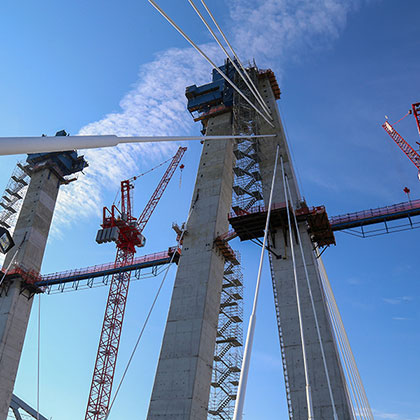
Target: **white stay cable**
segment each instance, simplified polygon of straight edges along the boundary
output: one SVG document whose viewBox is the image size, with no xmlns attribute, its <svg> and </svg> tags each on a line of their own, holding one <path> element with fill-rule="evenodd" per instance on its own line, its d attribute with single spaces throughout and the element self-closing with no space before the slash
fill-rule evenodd
<svg viewBox="0 0 420 420">
<path fill-rule="evenodd" d="M 232 53 L 239 64 L 245 75 L 253 88 L 254 92 L 260 99 L 260 100 L 264 102 L 264 101 L 258 90 L 254 84 L 248 73 L 241 62 L 241 61 L 232 46 L 224 33 L 221 28 L 218 24 L 214 16 L 206 4 L 204 0 L 201 0 L 202 3 L 212 20 L 222 36 L 224 40 L 229 47 Z"/>
<path fill-rule="evenodd" d="M 340 346 L 340 350 L 344 361 L 346 370 L 350 383 L 353 397 L 352 400 L 357 406 L 357 414 L 360 419 L 373 419 L 373 418 L 367 398 L 363 398 L 363 394 L 366 396 L 361 380 L 358 380 L 354 370 L 357 370 L 357 366 L 353 366 L 352 359 L 352 351 L 349 343 L 345 338 L 346 334 L 338 308 L 322 260 L 318 258 L 321 274 L 321 279 L 326 294 L 332 320 Z"/>
<path fill-rule="evenodd" d="M 294 249 L 292 227 L 287 192 L 284 166 L 283 159 L 281 156 L 281 165 L 283 178 L 283 182 L 288 223 L 289 231 L 289 236 L 292 260 L 293 264 L 294 278 L 295 284 L 296 298 L 299 322 L 302 351 L 305 378 L 306 386 L 306 393 L 308 409 L 308 420 L 313 420 L 313 409 L 311 391 L 308 372 L 306 350 L 305 337 L 304 339 L 303 321 L 300 303 L 300 298 L 295 256 Z"/>
<path fill-rule="evenodd" d="M 319 264 L 326 289 L 331 301 L 331 305 L 334 311 L 337 322 L 339 326 L 342 337 L 347 350 L 348 357 L 350 358 L 350 363 L 357 387 L 360 399 L 361 399 L 362 410 L 365 414 L 366 418 L 373 420 L 373 415 L 371 409 L 357 366 L 343 322 L 336 302 L 334 296 L 325 268 L 321 259 L 319 257 Z"/>
<path fill-rule="evenodd" d="M 148 322 L 166 279 L 170 268 L 176 254 L 176 252 L 174 252 L 168 265 L 166 269 L 162 280 L 160 284 L 151 306 L 142 327 L 137 339 L 136 343 L 132 351 L 117 388 L 111 403 L 108 411 L 104 420 L 108 420 L 111 410 L 119 393 L 121 387 L 128 371 L 137 349 L 143 334 Z M 181 243 L 187 228 L 188 222 L 194 208 L 194 204 L 191 208 L 178 240 L 178 247 Z"/>
<path fill-rule="evenodd" d="M 321 337 L 320 329 L 317 315 L 311 286 L 308 273 L 307 266 L 304 254 L 301 237 L 297 220 L 293 201 L 288 180 L 286 176 L 286 184 L 288 192 L 288 198 L 289 198 L 293 213 L 295 227 L 296 227 L 297 234 L 305 275 L 310 298 L 312 310 L 313 312 L 315 323 L 320 349 L 325 372 L 330 399 L 333 412 L 333 416 L 334 420 L 338 420 L 331 384 L 325 354 L 323 343 Z"/>
<path fill-rule="evenodd" d="M 260 116 L 264 118 L 267 123 L 274 129 L 274 126 L 268 119 L 241 91 L 219 68 L 188 36 L 156 3 L 154 0 L 147 0 L 152 4 L 172 26 L 187 40 L 199 54 L 208 61 L 212 66 L 232 87 Z"/>
<path fill-rule="evenodd" d="M 37 352 L 37 420 L 39 420 L 40 412 L 40 361 L 41 339 L 41 294 L 39 294 L 38 305 L 38 332 L 37 347 L 38 345 Z"/>
<path fill-rule="evenodd" d="M 252 312 L 250 318 L 242 363 L 239 383 L 238 388 L 238 392 L 235 405 L 233 420 L 242 420 L 246 391 L 249 369 L 256 322 L 256 315 L 261 278 L 264 256 L 269 230 L 269 226 L 271 211 L 273 194 L 277 169 L 277 165 L 279 153 L 279 145 L 277 145 L 276 152 L 273 175 L 272 177 L 271 188 L 267 212 L 267 216 L 265 226 L 264 236 L 261 251 L 256 286 Z"/>
<path fill-rule="evenodd" d="M 188 0 L 190 4 L 196 12 L 215 40 L 220 47 L 222 49 L 226 56 L 232 64 L 235 69 L 241 77 L 250 91 L 266 113 L 268 117 L 272 120 L 268 106 L 264 102 L 259 94 L 257 95 L 254 90 L 254 87 L 250 85 L 247 79 L 242 72 L 238 67 L 234 59 L 231 58 L 227 50 L 222 44 L 213 30 L 209 25 L 200 11 L 194 3 L 193 0 Z M 213 20 L 215 19 L 211 16 Z"/>
<path fill-rule="evenodd" d="M 356 396 L 355 384 L 352 376 L 347 355 L 344 349 L 344 343 L 341 334 L 339 330 L 338 325 L 336 318 L 328 292 L 326 291 L 327 300 L 327 305 L 330 313 L 331 321 L 333 327 L 336 335 L 336 339 L 339 349 L 341 355 L 343 360 L 344 365 L 344 369 L 351 389 L 347 386 L 349 397 L 351 404 L 351 408 L 355 419 L 360 416 L 361 410 L 360 405 Z M 325 291 L 325 285 L 324 288 Z"/>
</svg>

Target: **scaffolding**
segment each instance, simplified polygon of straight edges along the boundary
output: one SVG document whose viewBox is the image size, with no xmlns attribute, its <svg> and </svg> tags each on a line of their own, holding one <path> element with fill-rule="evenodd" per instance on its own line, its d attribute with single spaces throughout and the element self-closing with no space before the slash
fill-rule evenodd
<svg viewBox="0 0 420 420">
<path fill-rule="evenodd" d="M 208 416 L 208 420 L 231 420 L 233 417 L 239 382 L 242 359 L 243 335 L 243 281 L 241 272 L 239 255 L 232 250 L 228 244 L 229 240 L 237 236 L 235 232 L 228 232 L 215 240 L 215 245 L 220 249 L 226 260 L 225 267 L 213 368 Z M 252 208 L 256 206 L 263 206 L 262 183 L 259 167 L 259 149 L 258 140 L 249 137 L 237 141 L 234 148 L 235 161 L 232 200 L 232 210 L 236 215 L 245 214 Z M 233 99 L 233 135 L 258 135 L 258 119 L 255 111 L 244 98 L 234 92 Z M 255 98 L 242 79 L 236 72 L 234 82 L 252 103 L 255 103 Z M 253 82 L 257 84 L 258 72 L 256 66 L 252 65 L 247 70 Z"/>
<path fill-rule="evenodd" d="M 263 205 L 262 184 L 259 166 L 259 148 L 257 139 L 248 138 L 237 141 L 234 152 L 236 159 L 236 164 L 234 168 L 234 179 L 232 203 L 232 209 L 237 215 L 246 213 L 252 206 Z M 239 95 L 235 93 L 234 97 L 233 116 L 233 125 L 234 135 L 257 135 L 259 131 L 258 120 L 255 110 Z M 236 73 L 235 83 L 251 102 L 255 103 L 255 97 L 249 90 L 240 76 Z M 257 84 L 258 70 L 254 65 L 248 69 L 248 73 L 255 84 Z"/>
<path fill-rule="evenodd" d="M 1 226 L 7 229 L 13 229 L 18 215 L 20 211 L 27 189 L 31 172 L 31 165 L 18 162 L 15 168 L 3 194 L 0 200 L 0 226 Z"/>
<path fill-rule="evenodd" d="M 243 280 L 240 265 L 227 260 L 225 265 L 218 325 L 214 360 L 213 367 L 208 416 L 208 420 L 232 420 L 239 381 L 242 358 L 243 332 Z M 235 254 L 239 258 L 238 253 Z"/>
</svg>

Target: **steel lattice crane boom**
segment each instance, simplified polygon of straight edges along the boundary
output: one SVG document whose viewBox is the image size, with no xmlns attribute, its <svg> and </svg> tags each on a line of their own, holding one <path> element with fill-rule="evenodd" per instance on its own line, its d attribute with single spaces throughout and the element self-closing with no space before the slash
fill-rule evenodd
<svg viewBox="0 0 420 420">
<path fill-rule="evenodd" d="M 417 127 L 418 129 L 419 135 L 420 137 L 420 102 L 412 104 L 412 111 L 414 116 L 416 120 Z"/>
<path fill-rule="evenodd" d="M 414 150 L 410 144 L 406 142 L 404 138 L 392 127 L 390 123 L 386 121 L 382 126 L 389 135 L 401 149 L 409 158 L 417 168 L 420 172 L 420 155 Z"/>
<path fill-rule="evenodd" d="M 387 120 L 382 126 L 384 129 L 394 141 L 407 156 L 412 162 L 416 167 L 419 172 L 418 176 L 420 180 L 420 156 L 413 148 L 395 129 Z M 417 127 L 420 135 L 420 103 L 412 104 L 412 108 L 406 116 L 412 112 L 416 120 Z"/>
<path fill-rule="evenodd" d="M 85 417 L 85 420 L 104 420 L 108 413 L 113 382 L 129 286 L 131 271 L 116 273 L 112 276 L 98 349 L 88 401 Z M 136 248 L 144 246 L 145 242 L 142 232 L 156 207 L 187 148 L 180 147 L 168 167 L 152 196 L 138 220 L 132 214 L 132 198 L 130 192 L 134 187 L 133 182 L 135 178 L 121 182 L 121 211 L 114 205 L 109 209 L 105 207 L 103 211 L 103 218 L 102 229 L 98 231 L 96 242 L 101 243 L 115 241 L 117 248 L 115 267 L 124 266 L 132 264 Z"/>
</svg>

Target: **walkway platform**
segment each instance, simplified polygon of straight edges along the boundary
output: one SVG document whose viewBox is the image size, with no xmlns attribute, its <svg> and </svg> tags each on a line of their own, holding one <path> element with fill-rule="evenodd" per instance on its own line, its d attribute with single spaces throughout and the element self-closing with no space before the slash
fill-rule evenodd
<svg viewBox="0 0 420 420">
<path fill-rule="evenodd" d="M 149 268 L 153 268 L 149 275 L 158 275 L 156 268 L 170 263 L 174 253 L 173 262 L 177 264 L 181 253 L 181 249 L 176 247 L 171 247 L 166 251 L 138 257 L 133 260 L 133 264 L 127 265 L 115 265 L 115 262 L 100 265 L 43 275 L 33 272 L 27 271 L 22 267 L 16 267 L 7 274 L 6 280 L 10 280 L 19 277 L 25 280 L 28 289 L 33 289 L 34 293 L 44 292 L 49 293 L 54 285 L 59 286 L 57 291 L 64 291 L 65 285 L 69 283 L 73 284 L 72 288 L 77 290 L 81 284 L 80 282 L 86 280 L 85 287 L 90 288 L 97 286 L 95 279 L 103 278 L 102 285 L 107 284 L 110 277 L 115 274 L 123 272 L 132 271 L 136 272 L 135 277 L 140 279 L 140 271 Z"/>
</svg>

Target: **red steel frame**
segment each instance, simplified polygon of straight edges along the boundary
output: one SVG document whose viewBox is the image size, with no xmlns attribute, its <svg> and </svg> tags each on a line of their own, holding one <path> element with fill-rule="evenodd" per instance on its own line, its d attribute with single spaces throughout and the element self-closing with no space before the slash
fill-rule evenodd
<svg viewBox="0 0 420 420">
<path fill-rule="evenodd" d="M 407 156 L 417 168 L 420 172 L 420 156 L 405 140 L 391 125 L 390 123 L 386 122 L 382 125 L 384 129 L 394 141 Z"/>
<path fill-rule="evenodd" d="M 85 420 L 104 420 L 107 416 L 111 399 L 111 394 L 123 322 L 130 280 L 132 272 L 124 272 L 112 276 L 110 287 L 94 370 L 88 402 L 85 416 Z M 134 187 L 130 180 L 121 181 L 121 213 L 113 204 L 111 211 L 104 207 L 104 217 L 102 227 L 107 228 L 117 226 L 119 230 L 119 236 L 117 242 L 117 253 L 114 266 L 128 265 L 133 263 L 136 246 L 141 246 L 142 242 L 140 238 L 142 232 L 161 197 L 187 148 L 181 146 L 175 155 L 139 219 L 132 216 L 132 205 L 130 191 Z"/>
<path fill-rule="evenodd" d="M 420 136 L 420 102 L 412 104 L 412 108 L 414 117 L 415 117 L 418 130 Z"/>
</svg>

